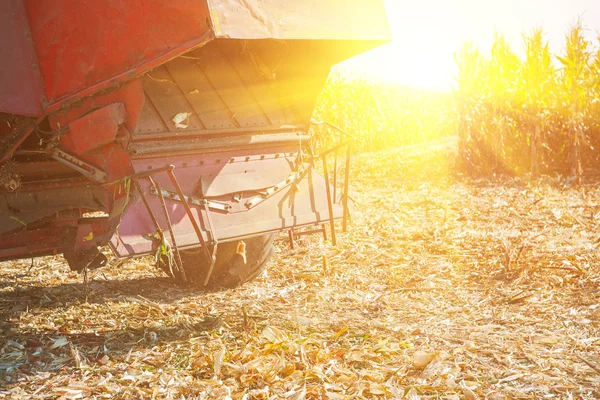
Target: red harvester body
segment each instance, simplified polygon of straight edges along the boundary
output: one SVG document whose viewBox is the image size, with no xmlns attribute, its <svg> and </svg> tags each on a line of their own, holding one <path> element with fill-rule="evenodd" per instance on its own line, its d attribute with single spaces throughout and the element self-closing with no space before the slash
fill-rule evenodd
<svg viewBox="0 0 600 400">
<path fill-rule="evenodd" d="M 333 65 L 389 40 L 389 32 L 381 0 L 7 0 L 0 11 L 0 238 L 0 261 L 62 252 L 75 270 L 98 261 L 98 246 L 109 244 L 118 257 L 152 254 L 165 245 L 176 250 L 201 249 L 213 264 L 218 243 L 225 243 L 264 234 L 329 223 L 348 210 L 331 193 L 330 184 L 313 169 L 317 156 L 311 153 L 309 127 L 315 102 Z"/>
</svg>

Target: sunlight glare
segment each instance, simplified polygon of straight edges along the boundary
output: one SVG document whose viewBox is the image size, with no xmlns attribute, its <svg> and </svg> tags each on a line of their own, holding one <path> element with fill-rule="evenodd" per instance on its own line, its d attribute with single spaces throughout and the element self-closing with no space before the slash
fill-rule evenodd
<svg viewBox="0 0 600 400">
<path fill-rule="evenodd" d="M 466 41 L 472 41 L 484 54 L 489 52 L 496 32 L 502 32 L 519 56 L 523 53 L 522 34 L 536 27 L 543 27 L 553 52 L 561 53 L 564 42 L 564 33 L 578 16 L 582 16 L 591 40 L 600 28 L 600 2 L 593 0 L 555 1 L 550 3 L 545 0 L 508 0 L 504 1 L 458 0 L 424 0 L 417 2 L 384 0 L 393 37 L 391 43 L 348 61 L 337 68 L 344 73 L 363 75 L 370 79 L 386 81 L 419 88 L 448 90 L 452 87 L 457 70 L 454 61 L 454 54 Z"/>
</svg>

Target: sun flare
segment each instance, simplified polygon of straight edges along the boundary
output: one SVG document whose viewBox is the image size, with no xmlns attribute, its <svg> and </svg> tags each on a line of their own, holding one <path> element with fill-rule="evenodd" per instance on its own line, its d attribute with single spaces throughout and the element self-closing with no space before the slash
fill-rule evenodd
<svg viewBox="0 0 600 400">
<path fill-rule="evenodd" d="M 543 29 L 553 52 L 561 53 L 564 42 L 564 33 L 577 17 L 582 16 L 590 26 L 586 26 L 589 37 L 593 39 L 600 26 L 600 3 L 592 0 L 575 0 L 571 2 L 553 3 L 550 8 L 545 0 L 510 0 L 506 1 L 452 0 L 426 0 L 418 2 L 407 2 L 395 0 L 384 0 L 393 39 L 391 43 L 348 61 L 339 67 L 341 71 L 365 76 L 370 79 L 396 83 L 417 88 L 447 90 L 453 86 L 458 71 L 454 59 L 454 54 L 467 42 L 471 42 L 484 53 L 489 52 L 497 32 L 502 34 L 517 54 L 523 56 L 523 34 L 539 27 Z"/>
</svg>

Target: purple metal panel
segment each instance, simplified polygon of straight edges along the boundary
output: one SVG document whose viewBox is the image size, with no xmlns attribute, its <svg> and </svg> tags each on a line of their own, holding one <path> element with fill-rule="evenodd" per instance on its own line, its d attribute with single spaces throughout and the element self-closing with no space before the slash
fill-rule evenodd
<svg viewBox="0 0 600 400">
<path fill-rule="evenodd" d="M 218 164 L 209 166 L 204 170 L 207 172 L 202 174 L 197 181 L 199 185 L 197 192 L 201 190 L 203 195 L 209 197 L 216 197 L 223 196 L 230 193 L 254 191 L 268 187 L 287 178 L 292 173 L 291 164 L 291 160 L 283 157 L 272 158 L 267 161 L 254 160 L 246 162 L 228 162 L 224 165 Z"/>
<path fill-rule="evenodd" d="M 0 9 L 0 112 L 4 112 L 32 116 L 40 116 L 42 112 L 42 85 L 32 42 L 25 8 L 22 0 L 3 0 Z"/>
<path fill-rule="evenodd" d="M 312 169 L 296 187 L 289 187 L 249 210 L 245 210 L 244 200 L 237 201 L 230 191 L 234 188 L 233 181 L 240 183 L 235 193 L 243 186 L 247 195 L 257 196 L 266 186 L 273 185 L 286 178 L 291 170 L 288 166 L 283 168 L 279 158 L 265 152 L 263 160 L 259 152 L 242 151 L 205 156 L 201 159 L 197 156 L 183 156 L 178 159 L 174 171 L 185 195 L 199 197 L 201 192 L 216 196 L 213 200 L 231 205 L 231 212 L 227 213 L 211 209 L 210 217 L 219 241 L 227 241 L 268 232 L 275 232 L 295 227 L 306 226 L 329 221 L 326 197 L 326 182 Z M 138 199 L 135 203 L 131 204 L 124 214 L 117 234 L 111 241 L 112 248 L 119 257 L 128 257 L 136 255 L 151 254 L 157 244 L 153 234 L 156 229 L 142 201 Z M 167 200 L 167 206 L 178 244 L 182 249 L 199 246 L 198 240 L 182 203 Z M 150 165 L 155 169 L 173 159 L 158 159 L 153 161 L 145 160 L 134 161 L 136 170 L 147 171 Z M 207 222 L 202 212 L 203 207 L 191 205 L 192 212 L 200 224 L 207 241 Z M 153 210 L 160 210 L 160 199 L 150 194 L 150 182 L 140 181 Z M 162 173 L 154 176 L 163 189 L 174 191 L 173 187 L 166 174 Z M 156 212 L 157 220 L 164 230 L 168 222 L 160 212 Z M 342 217 L 342 207 L 335 205 L 333 210 L 335 219 Z M 217 178 L 207 187 L 203 187 L 208 183 L 204 176 Z M 232 157 L 236 166 L 228 165 Z M 253 160 L 245 161 L 247 155 Z M 291 164 L 293 157 L 287 159 Z M 253 183 L 253 190 L 249 190 Z"/>
</svg>

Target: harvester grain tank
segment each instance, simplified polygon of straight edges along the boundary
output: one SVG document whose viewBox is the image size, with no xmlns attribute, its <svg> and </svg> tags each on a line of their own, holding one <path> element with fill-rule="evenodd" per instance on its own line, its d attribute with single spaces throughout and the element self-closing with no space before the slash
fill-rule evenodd
<svg viewBox="0 0 600 400">
<path fill-rule="evenodd" d="M 0 11 L 0 257 L 0 261 L 63 253 L 71 268 L 78 271 L 103 266 L 107 260 L 98 247 L 108 245 L 119 258 L 156 254 L 159 266 L 181 282 L 233 286 L 255 277 L 270 256 L 274 233 L 328 224 L 348 212 L 344 202 L 331 194 L 331 184 L 313 167 L 323 159 L 312 151 L 309 129 L 314 105 L 333 65 L 389 40 L 389 32 L 381 0 L 5 0 Z"/>
</svg>

